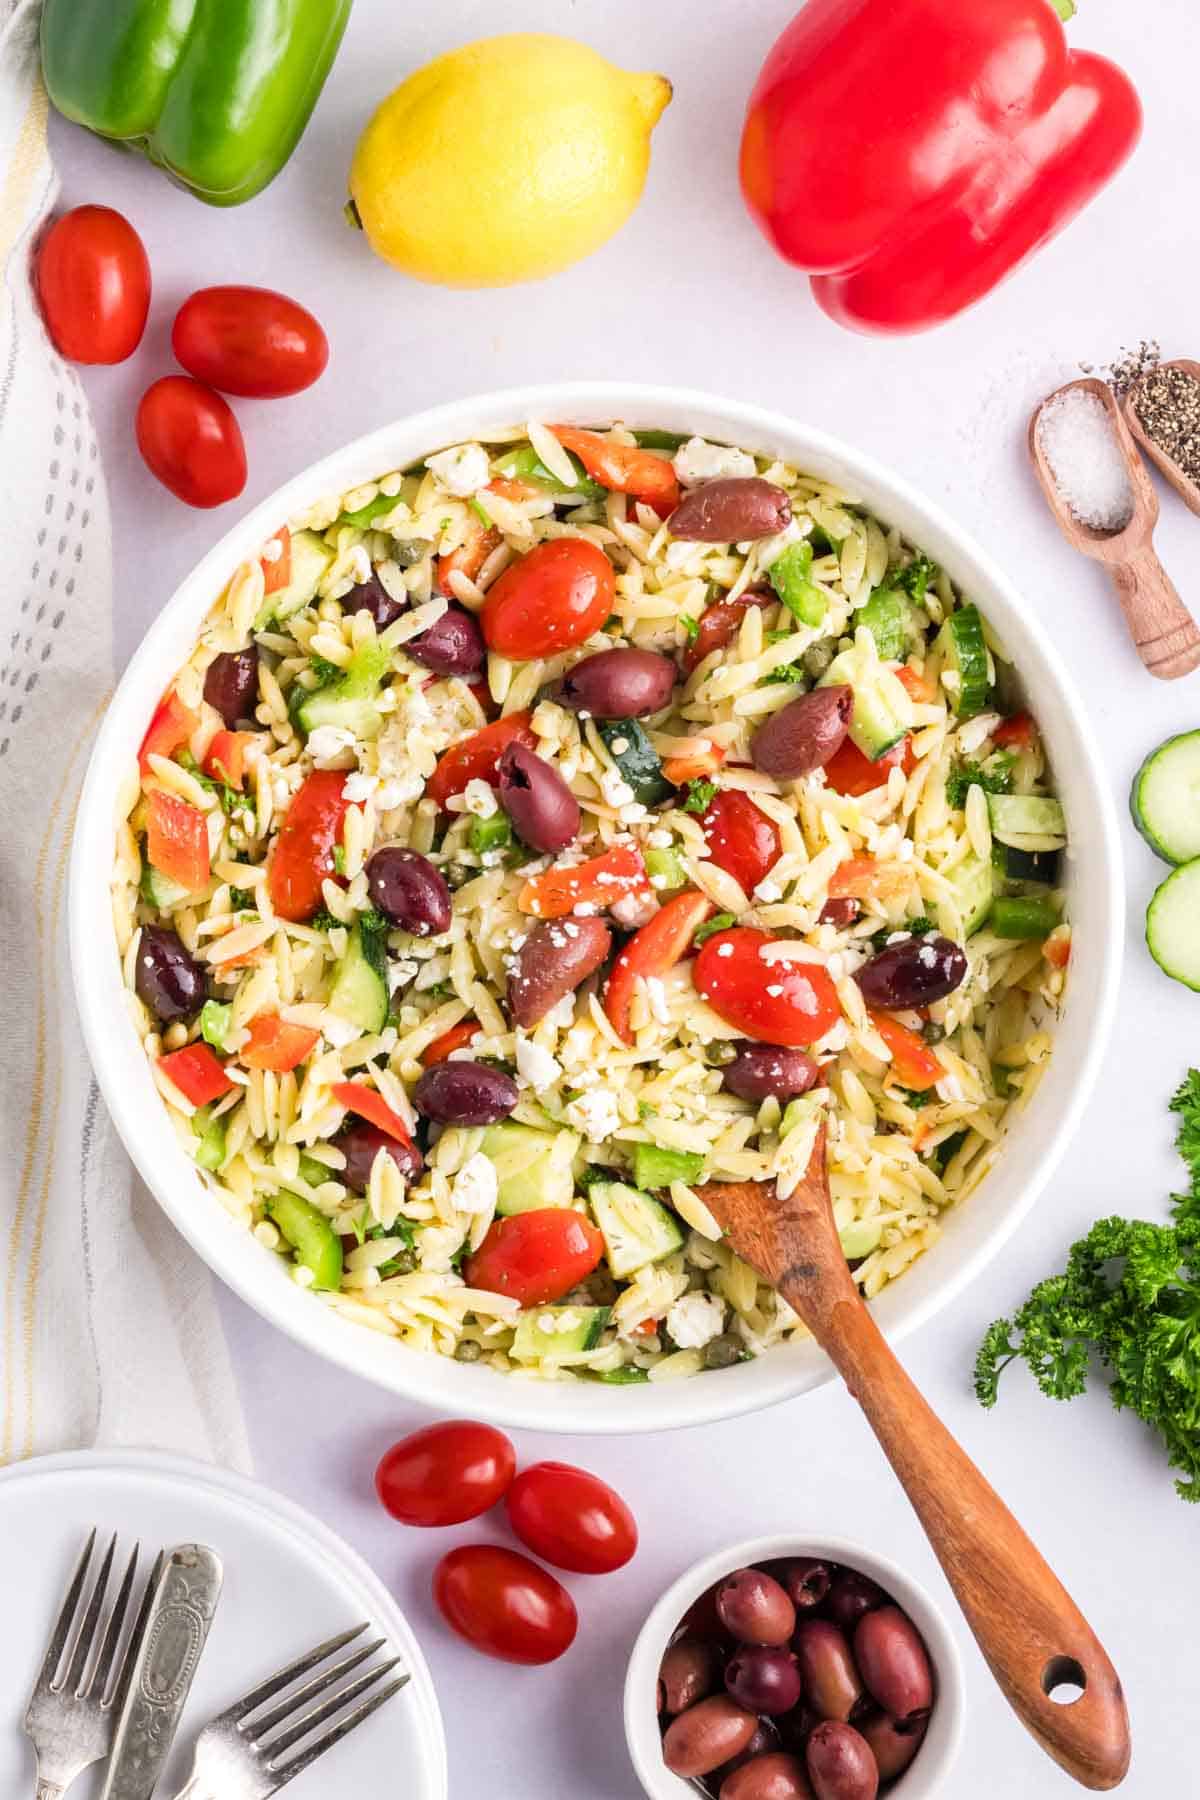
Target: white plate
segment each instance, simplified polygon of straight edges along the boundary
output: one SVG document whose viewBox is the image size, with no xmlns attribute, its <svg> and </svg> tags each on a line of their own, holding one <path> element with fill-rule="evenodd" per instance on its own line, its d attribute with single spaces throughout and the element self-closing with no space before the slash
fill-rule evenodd
<svg viewBox="0 0 1200 1800">
<path fill-rule="evenodd" d="M 20 1724 L 25 1705 L 74 1562 L 91 1525 L 142 1543 L 146 1568 L 159 1547 L 196 1540 L 212 1546 L 223 1559 L 225 1588 L 159 1796 L 169 1800 L 188 1777 L 194 1736 L 203 1724 L 262 1679 L 323 1639 L 367 1619 L 394 1647 L 413 1678 L 403 1692 L 284 1790 L 298 1800 L 345 1800 L 345 1796 L 396 1793 L 408 1800 L 446 1800 L 448 1785 L 444 1735 L 432 1681 L 414 1634 L 383 1586 L 348 1545 L 281 1495 L 209 1465 L 143 1452 L 81 1452 L 41 1459 L 0 1472 L 0 1593 L 4 1597 L 0 1649 L 0 1794 L 16 1800 L 34 1793 L 34 1761 Z M 71 1800 L 89 1800 L 100 1792 L 100 1772 L 94 1771 L 71 1789 Z"/>
</svg>

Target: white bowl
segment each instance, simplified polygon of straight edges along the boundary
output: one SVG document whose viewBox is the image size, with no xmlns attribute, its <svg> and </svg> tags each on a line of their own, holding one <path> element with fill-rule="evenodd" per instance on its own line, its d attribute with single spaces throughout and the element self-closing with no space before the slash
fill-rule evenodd
<svg viewBox="0 0 1200 1800">
<path fill-rule="evenodd" d="M 876 1581 L 912 1620 L 926 1644 L 935 1673 L 936 1700 L 924 1741 L 908 1771 L 886 1791 L 897 1800 L 929 1800 L 942 1790 L 961 1746 L 965 1704 L 963 1672 L 956 1642 L 944 1618 L 926 1592 L 898 1566 L 876 1552 L 835 1537 L 800 1538 L 778 1533 L 722 1549 L 688 1569 L 667 1591 L 652 1610 L 636 1640 L 628 1668 L 624 1694 L 624 1718 L 628 1746 L 637 1776 L 651 1800 L 694 1800 L 695 1786 L 667 1769 L 662 1758 L 662 1738 L 656 1708 L 656 1682 L 663 1655 L 688 1608 L 715 1583 L 734 1570 L 787 1557 L 809 1557 L 843 1563 Z"/>
<path fill-rule="evenodd" d="M 774 455 L 844 486 L 936 559 L 981 608 L 1011 652 L 1047 743 L 1071 833 L 1069 868 L 1075 947 L 1065 1013 L 1055 1029 L 1056 1051 L 1029 1108 L 1014 1124 L 998 1165 L 969 1203 L 948 1213 L 939 1243 L 875 1301 L 875 1317 L 893 1343 L 923 1323 L 972 1281 L 1020 1223 L 1051 1176 L 1090 1093 L 1111 1026 L 1123 923 L 1123 894 L 1115 813 L 1075 688 L 1028 600 L 941 510 L 875 462 L 816 430 L 764 410 L 682 389 L 581 382 L 519 389 L 453 403 L 393 424 L 339 450 L 289 483 L 232 529 L 183 582 L 135 653 L 103 722 L 82 792 L 71 867 L 70 932 L 76 989 L 84 1035 L 105 1101 L 139 1172 L 178 1228 L 205 1260 L 255 1309 L 313 1351 L 399 1394 L 444 1412 L 484 1416 L 512 1426 L 566 1432 L 621 1432 L 689 1426 L 754 1410 L 813 1389 L 832 1378 L 829 1362 L 811 1341 L 781 1346 L 752 1362 L 695 1379 L 637 1386 L 530 1382 L 417 1351 L 345 1321 L 291 1281 L 281 1260 L 232 1222 L 179 1146 L 127 1015 L 109 921 L 116 798 L 157 700 L 193 649 L 203 619 L 234 569 L 287 517 L 324 494 L 342 492 L 440 447 L 536 418 L 586 423 L 611 420 L 701 434 Z"/>
</svg>

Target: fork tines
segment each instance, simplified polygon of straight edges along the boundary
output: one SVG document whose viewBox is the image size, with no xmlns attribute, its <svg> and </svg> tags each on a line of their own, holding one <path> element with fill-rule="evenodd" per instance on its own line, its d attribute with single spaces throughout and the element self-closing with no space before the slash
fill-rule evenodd
<svg viewBox="0 0 1200 1800">
<path fill-rule="evenodd" d="M 225 1716 L 283 1786 L 398 1693 L 411 1678 L 407 1672 L 379 1688 L 377 1684 L 399 1666 L 399 1657 L 363 1667 L 386 1643 L 381 1637 L 330 1663 L 329 1659 L 361 1637 L 369 1627 L 364 1623 L 321 1644 L 268 1679 L 232 1707 Z M 278 1703 L 265 1713 L 260 1709 L 278 1696 Z M 351 1680 L 346 1680 L 357 1668 L 363 1671 Z M 348 1711 L 364 1695 L 370 1696 Z M 312 1675 L 297 1688 L 292 1685 Z M 285 1754 L 296 1748 L 294 1757 Z"/>
<path fill-rule="evenodd" d="M 93 1528 L 84 1547 L 53 1630 L 39 1677 L 39 1686 L 54 1692 L 96 1701 L 109 1710 L 115 1703 L 125 1670 L 126 1655 L 113 1681 L 113 1672 L 136 1576 L 140 1546 L 134 1545 L 102 1632 L 99 1628 L 117 1548 L 118 1537 L 114 1533 L 103 1556 L 86 1601 L 81 1608 L 96 1547 L 97 1533 Z M 139 1619 L 125 1649 L 138 1637 Z"/>
</svg>

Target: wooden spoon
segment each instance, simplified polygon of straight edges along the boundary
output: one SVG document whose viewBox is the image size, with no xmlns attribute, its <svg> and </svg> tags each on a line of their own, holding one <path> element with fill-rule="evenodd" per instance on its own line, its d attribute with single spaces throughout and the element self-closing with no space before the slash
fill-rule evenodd
<svg viewBox="0 0 1200 1800">
<path fill-rule="evenodd" d="M 1122 408 L 1125 421 L 1133 438 L 1156 465 L 1193 513 L 1200 514 L 1200 485 L 1193 481 L 1146 431 L 1137 412 L 1136 400 L 1138 391 L 1157 369 L 1134 384 L 1124 398 Z M 1178 359 L 1158 365 L 1159 369 L 1181 371 L 1200 383 L 1200 364 L 1190 359 Z"/>
<path fill-rule="evenodd" d="M 1075 1779 L 1090 1789 L 1111 1790 L 1127 1773 L 1131 1751 L 1127 1712 L 1117 1672 L 1079 1610 L 1006 1507 L 931 1409 L 885 1342 L 849 1273 L 831 1211 L 822 1125 L 803 1183 L 784 1200 L 770 1183 L 705 1184 L 701 1193 L 739 1255 L 782 1294 L 830 1357 L 861 1407 L 914 1507 L 988 1664 L 1014 1711 L 1047 1752 Z M 1057 1704 L 1049 1695 L 1064 1684 L 1084 1689 L 1071 1704 Z"/>
<path fill-rule="evenodd" d="M 1109 567 L 1136 649 L 1149 673 L 1161 679 L 1176 679 L 1200 666 L 1200 631 L 1155 553 L 1151 539 L 1159 517 L 1158 497 L 1110 386 L 1096 377 L 1074 381 L 1045 399 L 1034 413 L 1029 425 L 1029 447 L 1034 466 L 1049 505 L 1066 539 L 1075 549 Z M 1039 426 L 1044 409 L 1060 396 L 1075 391 L 1091 392 L 1106 407 L 1128 474 L 1135 502 L 1129 522 L 1117 531 L 1105 532 L 1079 522 L 1064 500 L 1042 448 Z"/>
</svg>

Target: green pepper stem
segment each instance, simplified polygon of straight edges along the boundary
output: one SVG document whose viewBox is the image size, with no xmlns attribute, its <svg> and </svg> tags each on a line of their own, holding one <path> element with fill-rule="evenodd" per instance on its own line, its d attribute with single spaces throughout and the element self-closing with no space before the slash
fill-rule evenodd
<svg viewBox="0 0 1200 1800">
<path fill-rule="evenodd" d="M 1075 15 L 1077 8 L 1074 0 L 1049 0 L 1052 6 L 1062 21 L 1067 22 Z"/>
<path fill-rule="evenodd" d="M 343 209 L 344 216 L 347 222 L 352 227 L 359 230 L 364 229 L 362 220 L 354 198 L 349 198 Z M 1073 0 L 1053 0 L 1053 3 L 1060 6 L 1064 4 L 1070 5 L 1073 11 Z"/>
</svg>

